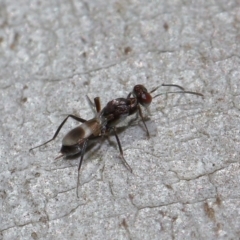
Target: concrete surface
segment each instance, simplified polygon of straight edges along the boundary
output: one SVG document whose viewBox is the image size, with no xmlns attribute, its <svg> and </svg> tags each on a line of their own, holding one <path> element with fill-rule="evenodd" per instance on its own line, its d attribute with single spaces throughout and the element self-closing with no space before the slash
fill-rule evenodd
<svg viewBox="0 0 240 240">
<path fill-rule="evenodd" d="M 0 126 L 0 207 L 0 239 L 191 239 L 240 239 L 240 169 L 239 156 L 240 60 L 240 0 L 198 1 L 106 1 L 48 0 L 1 0 L 0 5 L 0 107 L 1 111 Z M 29 148 L 50 139 L 57 127 L 67 114 L 74 114 L 89 119 L 93 114 L 85 97 L 86 93 L 92 98 L 100 95 L 103 107 L 109 100 L 119 97 L 125 97 L 136 83 L 142 83 L 150 89 L 163 83 L 176 83 L 190 90 L 205 94 L 205 99 L 190 95 L 171 95 L 155 98 L 150 108 L 151 114 L 147 122 L 152 137 L 148 140 L 141 122 L 124 122 L 119 130 L 119 134 L 126 159 L 133 169 L 133 174 L 129 173 L 121 162 L 114 137 L 97 144 L 86 154 L 81 174 L 80 198 L 76 198 L 76 183 L 78 159 L 68 160 L 54 160 L 59 151 L 62 138 L 67 131 L 78 124 L 70 119 L 57 139 L 46 147 L 29 152 Z M 167 89 L 161 88 L 158 93 Z"/>
</svg>

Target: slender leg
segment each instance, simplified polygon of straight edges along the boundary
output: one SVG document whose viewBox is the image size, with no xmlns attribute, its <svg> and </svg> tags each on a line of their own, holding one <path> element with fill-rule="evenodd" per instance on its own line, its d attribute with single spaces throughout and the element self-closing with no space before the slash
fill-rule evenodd
<svg viewBox="0 0 240 240">
<path fill-rule="evenodd" d="M 83 146 L 81 152 L 80 160 L 78 168 L 78 172 L 77 183 L 77 197 L 79 197 L 78 192 L 79 185 L 79 181 L 80 171 L 83 160 L 83 159 L 86 149 L 88 143 L 88 139 L 87 139 L 83 142 Z"/>
<path fill-rule="evenodd" d="M 69 117 L 70 117 L 76 120 L 77 121 L 82 122 L 82 123 L 86 122 L 86 120 L 76 116 L 72 115 L 68 115 L 63 121 L 60 125 L 52 138 L 44 143 L 34 147 L 28 150 L 31 151 L 36 148 L 40 147 L 47 144 L 48 143 L 54 140 L 57 136 L 59 132 Z"/>
<path fill-rule="evenodd" d="M 138 111 L 141 118 L 146 129 L 148 138 L 150 138 L 150 135 L 146 124 L 143 117 L 142 111 L 140 106 L 138 104 Z"/>
<path fill-rule="evenodd" d="M 120 153 L 121 158 L 126 168 L 132 173 L 132 169 L 129 165 L 125 159 L 123 155 L 123 152 L 120 141 L 117 134 L 116 129 L 114 126 L 113 131 L 114 129 L 114 134 L 116 138 L 118 145 Z"/>
<path fill-rule="evenodd" d="M 128 100 L 131 96 L 133 94 L 131 93 L 133 92 L 130 92 L 127 97 Z"/>
</svg>

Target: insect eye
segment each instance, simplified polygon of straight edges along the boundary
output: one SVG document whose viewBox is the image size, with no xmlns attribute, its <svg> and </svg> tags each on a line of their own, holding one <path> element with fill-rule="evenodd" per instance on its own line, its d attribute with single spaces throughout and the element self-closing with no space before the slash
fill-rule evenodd
<svg viewBox="0 0 240 240">
<path fill-rule="evenodd" d="M 133 89 L 133 94 L 137 99 L 139 103 L 145 107 L 146 107 L 151 103 L 152 99 L 152 97 L 145 87 L 142 85 L 136 85 Z"/>
<path fill-rule="evenodd" d="M 152 100 L 152 96 L 148 93 L 142 93 L 140 98 L 139 99 L 139 103 L 145 107 L 147 107 L 149 104 L 150 106 L 150 104 Z"/>
</svg>

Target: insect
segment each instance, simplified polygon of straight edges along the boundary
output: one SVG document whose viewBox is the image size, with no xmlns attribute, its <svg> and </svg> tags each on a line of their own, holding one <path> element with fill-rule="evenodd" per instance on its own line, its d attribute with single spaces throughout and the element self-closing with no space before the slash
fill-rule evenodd
<svg viewBox="0 0 240 240">
<path fill-rule="evenodd" d="M 144 125 L 148 136 L 150 136 L 148 129 L 143 117 L 141 106 L 147 107 L 152 103 L 152 99 L 164 94 L 175 93 L 185 93 L 203 96 L 201 93 L 187 91 L 179 85 L 169 84 L 162 84 L 161 86 L 179 87 L 180 91 L 162 93 L 158 94 L 153 97 L 152 98 L 151 93 L 155 92 L 160 86 L 159 86 L 148 92 L 146 88 L 142 85 L 135 85 L 132 91 L 128 94 L 127 98 L 119 98 L 109 101 L 106 106 L 102 110 L 101 107 L 100 98 L 98 97 L 94 98 L 94 102 L 93 104 L 89 98 L 88 99 L 91 105 L 95 111 L 95 117 L 89 120 L 84 119 L 73 115 L 68 115 L 59 126 L 56 131 L 53 137 L 49 140 L 41 144 L 30 149 L 29 152 L 36 148 L 43 146 L 54 140 L 58 135 L 61 129 L 68 119 L 71 118 L 77 121 L 83 123 L 69 132 L 65 136 L 62 141 L 61 154 L 56 159 L 61 157 L 66 156 L 66 157 L 76 155 L 80 153 L 80 159 L 78 167 L 77 192 L 78 197 L 79 179 L 80 171 L 83 160 L 84 155 L 89 141 L 97 140 L 103 136 L 108 135 L 112 132 L 114 133 L 119 149 L 121 158 L 123 163 L 130 172 L 132 172 L 131 168 L 123 156 L 123 152 L 119 138 L 117 134 L 116 128 L 117 124 L 127 118 L 127 117 L 136 113 L 139 114 Z"/>
</svg>

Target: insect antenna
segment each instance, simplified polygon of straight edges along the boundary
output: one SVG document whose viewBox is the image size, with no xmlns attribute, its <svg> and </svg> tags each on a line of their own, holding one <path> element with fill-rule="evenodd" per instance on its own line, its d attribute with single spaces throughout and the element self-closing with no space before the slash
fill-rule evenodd
<svg viewBox="0 0 240 240">
<path fill-rule="evenodd" d="M 179 93 L 186 94 L 190 94 L 199 96 L 204 97 L 204 95 L 200 93 L 196 92 L 188 91 L 183 90 L 185 91 L 172 91 L 156 94 L 158 95 L 156 95 L 152 97 L 155 98 L 161 95 L 172 94 Z"/>
<path fill-rule="evenodd" d="M 96 115 L 96 108 L 94 104 L 91 99 L 90 99 L 88 95 L 86 95 L 87 100 L 91 108 L 95 115 Z"/>
<path fill-rule="evenodd" d="M 155 98 L 161 95 L 170 94 L 179 93 L 183 93 L 195 95 L 199 96 L 204 97 L 204 95 L 200 93 L 191 91 L 187 91 L 182 87 L 178 85 L 174 84 L 163 84 L 159 86 L 150 91 L 150 93 L 152 93 L 156 91 L 160 86 L 176 87 L 182 90 L 180 91 L 172 91 L 156 94 L 158 95 L 153 96 L 153 98 Z"/>
<path fill-rule="evenodd" d="M 178 85 L 174 84 L 163 84 L 161 85 L 156 87 L 149 92 L 150 93 L 152 93 L 156 91 L 159 87 L 164 86 L 172 87 L 176 87 L 182 90 L 183 91 L 184 91 L 186 90 L 182 87 Z"/>
</svg>

